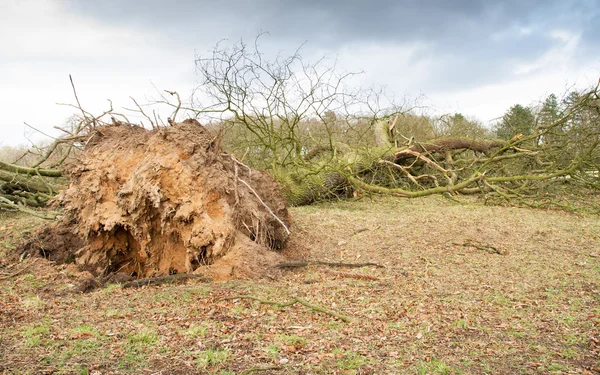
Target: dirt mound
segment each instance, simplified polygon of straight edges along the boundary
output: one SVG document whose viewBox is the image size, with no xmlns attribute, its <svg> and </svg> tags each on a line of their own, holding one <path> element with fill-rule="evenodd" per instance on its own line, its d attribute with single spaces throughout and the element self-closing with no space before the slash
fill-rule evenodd
<svg viewBox="0 0 600 375">
<path fill-rule="evenodd" d="M 84 239 L 84 245 L 75 254 L 76 263 L 97 274 L 127 273 L 139 278 L 179 273 L 210 273 L 220 277 L 253 275 L 266 265 L 279 261 L 280 256 L 271 250 L 283 249 L 289 235 L 290 219 L 285 202 L 275 181 L 266 173 L 250 169 L 220 149 L 220 137 L 213 134 L 193 119 L 155 130 L 149 130 L 127 124 L 99 127 L 96 134 L 88 144 L 82 158 L 67 168 L 72 180 L 69 187 L 58 195 L 55 202 L 66 210 L 65 225 L 75 222 L 75 234 Z"/>
<path fill-rule="evenodd" d="M 28 256 L 35 256 L 42 257 L 59 264 L 70 263 L 74 261 L 75 257 L 75 252 L 83 246 L 83 241 L 76 233 L 71 226 L 62 223 L 56 226 L 48 226 L 43 228 L 30 238 L 21 246 L 17 249 L 16 254 L 24 254 Z"/>
</svg>

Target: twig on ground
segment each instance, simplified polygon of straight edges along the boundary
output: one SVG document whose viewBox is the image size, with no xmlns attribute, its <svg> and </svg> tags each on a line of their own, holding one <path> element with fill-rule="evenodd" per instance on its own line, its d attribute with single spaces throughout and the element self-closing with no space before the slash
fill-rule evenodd
<svg viewBox="0 0 600 375">
<path fill-rule="evenodd" d="M 491 254 L 505 255 L 505 253 L 495 247 L 494 247 L 490 245 L 477 244 L 472 242 L 466 242 L 461 244 L 457 243 L 451 243 L 454 245 L 468 247 L 473 247 L 477 249 L 486 251 Z"/>
<path fill-rule="evenodd" d="M 125 283 L 121 286 L 124 288 L 133 288 L 145 286 L 150 285 L 155 285 L 172 282 L 176 280 L 181 280 L 185 279 L 194 278 L 200 279 L 203 281 L 207 281 L 211 279 L 203 275 L 189 274 L 175 274 L 166 276 L 150 278 L 137 280 Z"/>
<path fill-rule="evenodd" d="M 294 262 L 280 263 L 271 267 L 274 268 L 297 268 L 306 267 L 309 265 L 323 265 L 333 267 L 340 267 L 357 268 L 369 266 L 373 266 L 379 268 L 385 268 L 385 266 L 375 263 L 339 263 L 335 262 L 313 261 L 302 261 L 300 262 Z"/>
<path fill-rule="evenodd" d="M 32 264 L 33 263 L 30 263 L 28 264 L 19 270 L 11 274 L 4 276 L 0 277 L 0 281 L 2 280 L 6 280 L 11 278 L 17 276 L 27 270 Z"/>
<path fill-rule="evenodd" d="M 362 228 L 355 230 L 351 235 L 350 237 L 352 237 L 358 234 L 369 230 L 369 228 Z"/>
<path fill-rule="evenodd" d="M 337 272 L 330 270 L 327 269 L 323 270 L 324 273 L 343 278 L 349 278 L 359 280 L 365 280 L 376 281 L 380 280 L 378 277 L 370 275 L 354 273 Z"/>
<path fill-rule="evenodd" d="M 353 321 L 354 319 L 347 316 L 343 315 L 337 313 L 319 306 L 311 304 L 303 299 L 299 297 L 293 297 L 290 301 L 282 303 L 274 301 L 264 300 L 254 296 L 248 295 L 241 295 L 237 296 L 221 298 L 216 301 L 222 300 L 245 299 L 249 299 L 254 300 L 261 303 L 275 306 L 280 308 L 287 307 L 291 306 L 298 303 L 314 311 L 323 313 L 339 319 L 347 323 Z"/>
</svg>

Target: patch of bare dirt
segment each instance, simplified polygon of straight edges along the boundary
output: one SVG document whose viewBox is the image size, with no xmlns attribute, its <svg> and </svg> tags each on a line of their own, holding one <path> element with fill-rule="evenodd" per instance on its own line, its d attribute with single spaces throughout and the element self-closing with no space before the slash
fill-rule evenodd
<svg viewBox="0 0 600 375">
<path fill-rule="evenodd" d="M 75 232 L 73 226 L 63 225 L 58 226 L 48 226 L 44 227 L 20 246 L 16 253 L 22 256 L 37 256 L 42 257 L 59 264 L 70 263 L 74 261 L 74 252 L 82 247 L 84 242 Z"/>
</svg>

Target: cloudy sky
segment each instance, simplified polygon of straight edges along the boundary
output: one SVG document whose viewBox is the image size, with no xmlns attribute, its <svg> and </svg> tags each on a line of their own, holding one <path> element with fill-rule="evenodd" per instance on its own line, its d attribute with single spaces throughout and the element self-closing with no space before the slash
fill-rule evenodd
<svg viewBox="0 0 600 375">
<path fill-rule="evenodd" d="M 304 42 L 302 56 L 313 61 L 325 53 L 337 60 L 340 68 L 349 71 L 364 71 L 356 83 L 366 86 L 380 85 L 400 97 L 425 97 L 424 103 L 437 113 L 460 112 L 487 122 L 502 115 L 507 108 L 516 103 L 531 104 L 554 92 L 558 94 L 574 87 L 584 88 L 598 81 L 600 74 L 600 0 L 372 0 L 368 1 L 350 0 L 223 0 L 219 1 L 193 0 L 0 0 L 0 145 L 13 145 L 41 139 L 25 126 L 25 122 L 50 134 L 58 134 L 52 127 L 63 124 L 73 110 L 55 103 L 74 103 L 68 76 L 73 75 L 82 104 L 90 111 L 101 111 L 107 107 L 107 99 L 112 99 L 116 107 L 131 107 L 130 95 L 142 102 L 157 96 L 155 87 L 189 94 L 198 78 L 194 68 L 194 56 L 207 54 L 222 39 L 252 41 L 259 32 L 269 32 L 260 40 L 264 51 L 291 53 Z"/>
</svg>

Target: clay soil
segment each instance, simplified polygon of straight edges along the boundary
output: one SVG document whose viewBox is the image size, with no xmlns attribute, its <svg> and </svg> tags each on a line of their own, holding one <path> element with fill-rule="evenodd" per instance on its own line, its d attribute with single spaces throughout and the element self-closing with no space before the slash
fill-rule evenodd
<svg viewBox="0 0 600 375">
<path fill-rule="evenodd" d="M 336 262 L 376 262 L 386 268 L 338 269 L 316 265 L 292 270 L 269 270 L 259 278 L 208 283 L 193 279 L 183 283 L 129 289 L 113 284 L 83 294 L 76 292 L 80 282 L 91 275 L 70 264 L 58 265 L 44 258 L 28 258 L 19 263 L 8 259 L 24 236 L 30 236 L 41 221 L 20 215 L 4 214 L 0 218 L 0 374 L 478 374 L 599 374 L 600 366 L 600 218 L 548 211 L 455 204 L 442 198 L 410 200 L 364 199 L 359 201 L 323 204 L 289 210 L 296 223 L 288 248 L 282 256 Z M 348 323 L 298 304 L 284 308 L 247 299 L 226 299 L 246 295 L 281 303 L 295 297 L 354 319 Z"/>
</svg>

